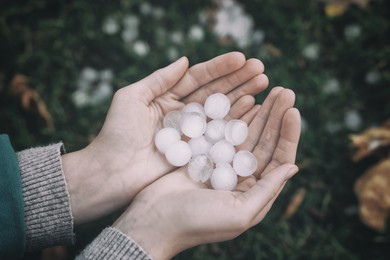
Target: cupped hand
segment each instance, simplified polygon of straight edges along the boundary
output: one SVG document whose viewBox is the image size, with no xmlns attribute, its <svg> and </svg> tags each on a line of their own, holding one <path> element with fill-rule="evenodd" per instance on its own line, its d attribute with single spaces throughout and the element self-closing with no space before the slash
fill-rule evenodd
<svg viewBox="0 0 390 260">
<path fill-rule="evenodd" d="M 155 259 L 168 259 L 187 248 L 204 243 L 216 242 L 234 238 L 249 228 L 257 224 L 265 217 L 287 180 L 293 176 L 298 170 L 294 164 L 300 132 L 300 116 L 298 110 L 293 108 L 295 97 L 294 93 L 290 90 L 278 87 L 273 89 L 268 96 L 262 106 L 257 105 L 240 117 L 249 123 L 250 134 L 246 142 L 238 148 L 253 151 L 258 161 L 258 167 L 255 175 L 245 178 L 240 178 L 239 183 L 234 191 L 213 190 L 206 184 L 193 181 L 188 175 L 185 167 L 180 168 L 156 181 L 138 194 L 127 210 L 117 221 L 114 226 L 132 238 Z M 237 109 L 232 107 L 233 111 Z"/>
<path fill-rule="evenodd" d="M 169 111 L 179 109 L 189 102 L 196 102 L 203 103 L 210 94 L 217 92 L 225 93 L 235 107 L 239 108 L 231 116 L 237 117 L 255 105 L 253 96 L 266 88 L 268 84 L 268 79 L 263 73 L 264 68 L 262 63 L 256 59 L 245 60 L 244 56 L 237 52 L 232 52 L 188 68 L 188 60 L 184 57 L 172 64 L 153 73 L 147 77 L 116 92 L 102 129 L 93 142 L 81 151 L 64 155 L 63 160 L 64 170 L 70 195 L 72 211 L 76 225 L 100 217 L 128 204 L 137 193 L 160 177 L 174 169 L 155 148 L 153 139 L 156 129 L 160 128 L 163 117 Z"/>
</svg>

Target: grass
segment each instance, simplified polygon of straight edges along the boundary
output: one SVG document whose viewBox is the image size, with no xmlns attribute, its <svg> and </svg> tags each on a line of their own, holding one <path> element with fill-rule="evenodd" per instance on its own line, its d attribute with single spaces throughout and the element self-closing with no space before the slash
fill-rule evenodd
<svg viewBox="0 0 390 260">
<path fill-rule="evenodd" d="M 265 38 L 242 49 L 233 41 L 220 41 L 208 24 L 199 22 L 199 15 L 205 10 L 214 10 L 211 1 L 184 2 L 180 1 L 161 2 L 148 1 L 156 14 L 145 14 L 145 1 L 79 1 L 38 0 L 34 1 L 2 1 L 0 5 L 0 72 L 4 77 L 4 86 L 17 71 L 29 76 L 32 85 L 41 95 L 54 119 L 56 131 L 50 133 L 33 117 L 23 111 L 14 98 L 9 96 L 3 86 L 0 99 L 0 131 L 8 133 L 16 150 L 63 140 L 69 152 L 85 146 L 101 127 L 110 99 L 95 106 L 77 107 L 72 100 L 72 93 L 76 91 L 80 72 L 87 66 L 99 71 L 110 69 L 115 74 L 111 84 L 114 90 L 140 79 L 156 69 L 168 64 L 175 54 L 187 56 L 193 64 L 232 50 L 240 50 L 248 57 L 260 58 L 264 62 L 271 86 L 281 85 L 293 89 L 297 95 L 297 105 L 305 122 L 299 149 L 298 162 L 301 166 L 301 173 L 289 183 L 269 214 L 263 222 L 232 241 L 209 245 L 203 245 L 181 253 L 177 259 L 387 259 L 390 242 L 389 229 L 382 233 L 375 232 L 362 224 L 357 214 L 358 203 L 353 190 L 354 181 L 371 165 L 376 162 L 376 158 L 369 158 L 354 164 L 350 159 L 351 149 L 348 135 L 380 123 L 390 117 L 390 81 L 389 2 L 382 0 L 372 0 L 365 9 L 351 4 L 343 15 L 328 17 L 324 11 L 325 2 L 319 1 L 298 1 L 264 0 L 242 1 L 245 12 L 252 17 L 254 28 L 262 32 Z M 136 41 L 124 42 L 121 35 L 124 29 L 123 21 L 130 13 L 140 19 L 137 40 L 147 44 L 150 51 L 143 56 L 133 50 Z M 72 252 L 82 249 L 105 225 L 114 219 L 115 214 L 109 218 L 76 230 L 77 242 Z M 287 221 L 280 218 L 294 193 L 301 188 L 306 188 L 305 199 L 295 214 Z M 117 22 L 119 27 L 117 33 L 107 34 L 101 29 L 109 18 Z M 202 40 L 195 40 L 187 36 L 193 25 L 200 26 L 205 34 Z M 315 57 L 304 56 L 308 46 L 314 47 Z M 182 35 L 182 40 L 174 41 L 171 36 L 175 31 Z M 358 115 L 357 123 L 347 121 L 350 114 Z M 266 93 L 256 97 L 260 104 Z M 338 86 L 329 88 L 330 81 Z"/>
</svg>

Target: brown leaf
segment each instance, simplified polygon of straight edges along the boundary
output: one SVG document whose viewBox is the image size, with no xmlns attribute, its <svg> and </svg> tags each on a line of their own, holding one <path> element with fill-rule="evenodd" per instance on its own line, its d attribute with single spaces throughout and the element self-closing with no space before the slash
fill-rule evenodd
<svg viewBox="0 0 390 260">
<path fill-rule="evenodd" d="M 287 208 L 281 218 L 284 220 L 287 220 L 293 216 L 296 212 L 304 200 L 306 192 L 306 189 L 304 188 L 300 188 L 294 195 L 291 200 Z"/>
<path fill-rule="evenodd" d="M 334 17 L 342 15 L 348 8 L 351 4 L 356 5 L 363 9 L 367 7 L 370 0 L 328 0 L 325 6 L 325 12 L 328 17 Z"/>
<path fill-rule="evenodd" d="M 378 231 L 384 231 L 387 218 L 390 214 L 390 159 L 385 159 L 366 171 L 355 183 L 354 188 L 359 200 L 359 214 L 362 221 L 370 227 Z"/>
<path fill-rule="evenodd" d="M 50 113 L 49 113 L 45 104 L 40 98 L 39 94 L 29 86 L 28 82 L 28 78 L 25 76 L 20 74 L 16 74 L 13 78 L 9 86 L 9 90 L 12 95 L 19 99 L 21 105 L 24 110 L 32 114 L 37 114 L 44 122 L 47 129 L 52 132 L 54 129 L 53 121 Z"/>
<path fill-rule="evenodd" d="M 385 122 L 385 123 L 378 127 L 371 128 L 359 134 L 352 134 L 348 137 L 351 139 L 353 145 L 356 149 L 355 153 L 351 156 L 353 161 L 358 161 L 367 156 L 368 156 L 382 148 L 386 147 L 390 147 L 390 120 Z"/>
</svg>

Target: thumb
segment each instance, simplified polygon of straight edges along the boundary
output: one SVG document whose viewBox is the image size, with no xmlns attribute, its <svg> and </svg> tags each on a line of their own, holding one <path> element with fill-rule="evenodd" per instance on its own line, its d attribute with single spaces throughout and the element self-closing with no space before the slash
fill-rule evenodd
<svg viewBox="0 0 390 260">
<path fill-rule="evenodd" d="M 140 92 L 140 97 L 143 97 L 148 104 L 154 99 L 168 91 L 171 88 L 181 79 L 187 70 L 189 65 L 188 59 L 186 57 L 182 57 L 173 63 L 152 73 L 152 74 L 141 80 L 131 85 L 134 91 Z"/>
</svg>

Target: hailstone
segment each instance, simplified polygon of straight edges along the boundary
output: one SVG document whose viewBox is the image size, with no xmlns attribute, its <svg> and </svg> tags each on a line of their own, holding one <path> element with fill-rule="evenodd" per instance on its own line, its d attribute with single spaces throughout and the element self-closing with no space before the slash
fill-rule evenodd
<svg viewBox="0 0 390 260">
<path fill-rule="evenodd" d="M 189 140 L 188 143 L 191 149 L 192 155 L 193 156 L 195 156 L 201 154 L 208 154 L 212 144 L 207 141 L 203 135 L 202 136 Z"/>
<path fill-rule="evenodd" d="M 159 152 L 163 153 L 164 154 L 171 145 L 181 139 L 180 135 L 176 129 L 169 127 L 165 127 L 167 128 L 163 128 L 158 131 L 155 137 L 155 144 Z"/>
<path fill-rule="evenodd" d="M 176 166 L 182 166 L 188 163 L 191 158 L 191 150 L 189 146 L 186 142 L 180 140 L 171 145 L 167 150 L 165 154 L 165 156 L 167 160 L 171 165 Z"/>
<path fill-rule="evenodd" d="M 225 139 L 229 142 L 236 146 L 241 144 L 244 142 L 248 135 L 248 128 L 247 123 L 243 121 L 238 119 L 233 119 L 235 120 L 231 120 L 226 124 L 225 133 Z"/>
<path fill-rule="evenodd" d="M 189 161 L 188 166 L 188 172 L 191 178 L 196 181 L 204 183 L 205 182 L 209 179 L 213 171 L 214 165 L 213 161 L 206 155 L 205 154 L 201 154 L 194 157 Z"/>
<path fill-rule="evenodd" d="M 216 143 L 218 141 L 223 139 L 225 135 L 225 131 L 226 121 L 222 119 L 214 119 L 207 123 L 207 125 L 206 130 L 204 134 L 206 139 L 207 140 L 212 143 Z"/>
<path fill-rule="evenodd" d="M 171 127 L 176 129 L 179 133 L 180 134 L 182 134 L 180 123 L 181 121 L 182 114 L 180 111 L 176 110 L 172 111 L 171 111 L 166 114 L 163 120 L 163 126 L 166 127 Z"/>
<path fill-rule="evenodd" d="M 244 150 L 239 150 L 235 155 L 233 159 L 233 168 L 235 171 L 237 175 L 245 177 L 250 175 L 254 173 L 256 171 L 257 167 L 257 160 L 255 156 L 250 151 Z"/>
<path fill-rule="evenodd" d="M 193 112 L 189 112 L 191 113 L 187 113 L 183 114 L 181 121 L 181 129 L 183 133 L 187 136 L 191 138 L 196 138 L 202 136 L 206 129 L 206 119 L 202 117 L 199 113 Z"/>
<path fill-rule="evenodd" d="M 192 102 L 187 104 L 183 107 L 182 112 L 183 114 L 187 113 L 196 112 L 194 113 L 198 113 L 203 116 L 202 117 L 206 119 L 206 115 L 204 109 L 204 107 L 200 104 L 196 102 Z"/>
<path fill-rule="evenodd" d="M 238 179 L 237 175 L 233 169 L 230 165 L 231 164 L 227 164 L 222 167 L 216 167 L 213 172 L 211 176 L 211 185 L 214 189 L 231 191 L 232 190 L 236 187 L 238 180 Z"/>
<path fill-rule="evenodd" d="M 231 162 L 236 152 L 234 146 L 230 143 L 225 140 L 220 140 L 210 148 L 209 154 L 214 163 Z"/>
<path fill-rule="evenodd" d="M 212 119 L 221 119 L 225 117 L 228 113 L 230 109 L 231 106 L 230 101 L 227 97 L 227 96 L 221 93 L 217 93 L 210 95 L 206 100 L 204 105 L 204 109 L 207 116 Z"/>
</svg>

